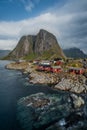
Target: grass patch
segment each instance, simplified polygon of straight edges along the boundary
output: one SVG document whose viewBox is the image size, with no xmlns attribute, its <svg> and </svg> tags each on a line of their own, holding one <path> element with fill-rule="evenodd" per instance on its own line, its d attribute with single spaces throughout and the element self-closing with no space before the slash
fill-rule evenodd
<svg viewBox="0 0 87 130">
<path fill-rule="evenodd" d="M 36 56 L 35 54 L 30 54 L 26 56 L 22 59 L 29 60 L 33 60 L 37 57 Z"/>
</svg>

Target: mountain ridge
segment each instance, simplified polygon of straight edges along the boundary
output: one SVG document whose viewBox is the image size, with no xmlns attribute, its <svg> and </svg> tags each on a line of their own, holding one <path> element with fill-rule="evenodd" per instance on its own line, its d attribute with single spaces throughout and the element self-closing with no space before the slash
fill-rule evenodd
<svg viewBox="0 0 87 130">
<path fill-rule="evenodd" d="M 87 54 L 86 54 L 80 49 L 75 47 L 71 47 L 73 48 L 63 49 L 63 51 L 67 57 L 78 59 L 79 58 L 87 58 Z"/>
<path fill-rule="evenodd" d="M 66 58 L 66 57 L 63 52 L 57 41 L 56 37 L 51 33 L 43 29 L 39 29 L 41 30 L 35 35 L 32 35 L 22 36 L 19 41 L 17 45 L 13 50 L 13 52 L 12 50 L 8 56 L 8 59 L 17 59 L 24 58 L 33 59 L 38 58 L 47 59 L 51 58 L 52 59 L 56 57 Z"/>
</svg>

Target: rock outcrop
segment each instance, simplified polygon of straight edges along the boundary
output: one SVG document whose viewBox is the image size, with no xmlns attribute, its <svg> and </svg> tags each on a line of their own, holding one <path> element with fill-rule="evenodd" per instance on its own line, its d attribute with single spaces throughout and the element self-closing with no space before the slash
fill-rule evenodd
<svg viewBox="0 0 87 130">
<path fill-rule="evenodd" d="M 38 72 L 33 71 L 35 72 L 33 72 L 29 75 L 30 79 L 30 83 L 37 84 L 50 84 L 48 85 L 56 84 L 58 82 L 57 75 L 52 73 L 48 73 Z"/>
<path fill-rule="evenodd" d="M 87 87 L 86 83 L 87 79 L 82 75 L 69 75 L 69 77 L 65 77 L 61 78 L 61 81 L 53 87 L 56 89 L 63 90 L 65 91 L 68 91 L 76 93 L 87 93 Z"/>
<path fill-rule="evenodd" d="M 28 62 L 24 62 L 18 63 L 13 62 L 13 63 L 8 64 L 5 66 L 7 69 L 20 70 L 20 71 L 24 70 L 25 72 L 26 68 L 29 68 L 29 63 Z"/>
<path fill-rule="evenodd" d="M 28 96 L 23 98 L 19 100 L 18 105 L 18 119 L 20 122 L 20 123 L 24 130 L 44 130 L 50 126 L 51 125 L 57 122 L 64 117 L 65 117 L 70 114 L 71 108 L 71 104 L 69 104 L 67 98 L 68 100 L 68 95 L 59 94 L 47 95 L 42 93 L 38 93 L 38 94 Z"/>
<path fill-rule="evenodd" d="M 84 100 L 81 97 L 74 94 L 70 95 L 69 93 L 59 92 L 61 93 L 53 94 L 49 94 L 47 95 L 43 93 L 39 93 L 35 94 L 25 97 L 21 98 L 18 102 L 17 116 L 20 123 L 20 124 L 24 130 L 59 130 L 70 130 L 69 127 L 73 127 L 72 128 L 71 130 L 73 130 L 74 125 L 79 126 L 79 121 L 83 123 L 84 123 L 84 119 L 83 114 L 84 116 L 83 112 L 80 111 L 80 107 L 84 104 Z"/>
<path fill-rule="evenodd" d="M 57 41 L 56 37 L 52 34 L 45 30 L 41 29 L 37 35 L 33 35 L 23 36 L 19 41 L 15 49 L 11 52 L 10 53 L 7 57 L 9 59 L 17 59 L 25 57 L 31 59 L 38 58 L 45 59 L 52 58 L 50 59 L 57 57 L 65 58 L 65 56 Z"/>
</svg>

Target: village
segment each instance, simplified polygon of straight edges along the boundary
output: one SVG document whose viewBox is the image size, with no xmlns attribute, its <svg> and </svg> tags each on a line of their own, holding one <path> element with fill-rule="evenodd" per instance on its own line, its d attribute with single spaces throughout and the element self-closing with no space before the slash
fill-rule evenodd
<svg viewBox="0 0 87 130">
<path fill-rule="evenodd" d="M 29 79 L 29 82 L 33 84 L 45 84 L 49 85 L 54 89 L 59 90 L 70 91 L 76 93 L 86 93 L 87 91 L 87 63 L 86 59 L 75 60 L 73 59 L 67 59 L 66 61 L 60 58 L 56 58 L 56 59 L 49 61 L 51 60 L 39 60 L 29 61 L 21 60 L 11 63 L 7 65 L 6 66 L 7 69 L 11 69 L 20 70 L 23 74 L 27 74 Z"/>
<path fill-rule="evenodd" d="M 86 71 L 86 63 L 87 65 L 86 60 L 79 60 L 77 61 L 72 59 L 68 59 L 65 61 L 61 58 L 54 58 L 56 59 L 49 61 L 51 60 L 41 60 L 43 61 L 37 60 L 35 60 L 34 59 L 33 64 L 38 66 L 36 68 L 37 71 L 49 72 L 52 73 L 50 72 L 55 73 L 66 72 L 74 74 L 84 74 Z"/>
</svg>

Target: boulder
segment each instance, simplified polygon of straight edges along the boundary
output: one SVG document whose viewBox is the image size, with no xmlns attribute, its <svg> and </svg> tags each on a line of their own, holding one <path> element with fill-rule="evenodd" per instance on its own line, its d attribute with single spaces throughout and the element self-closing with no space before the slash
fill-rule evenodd
<svg viewBox="0 0 87 130">
<path fill-rule="evenodd" d="M 71 97 L 73 101 L 74 107 L 75 108 L 79 108 L 83 105 L 85 104 L 84 99 L 80 96 L 75 95 L 77 94 L 71 94 Z"/>
<path fill-rule="evenodd" d="M 71 75 L 73 76 L 69 75 L 71 76 L 67 78 L 63 77 L 60 82 L 55 85 L 54 88 L 57 89 L 61 90 L 68 91 L 76 93 L 86 93 L 87 91 L 86 78 L 82 75 Z"/>
</svg>

